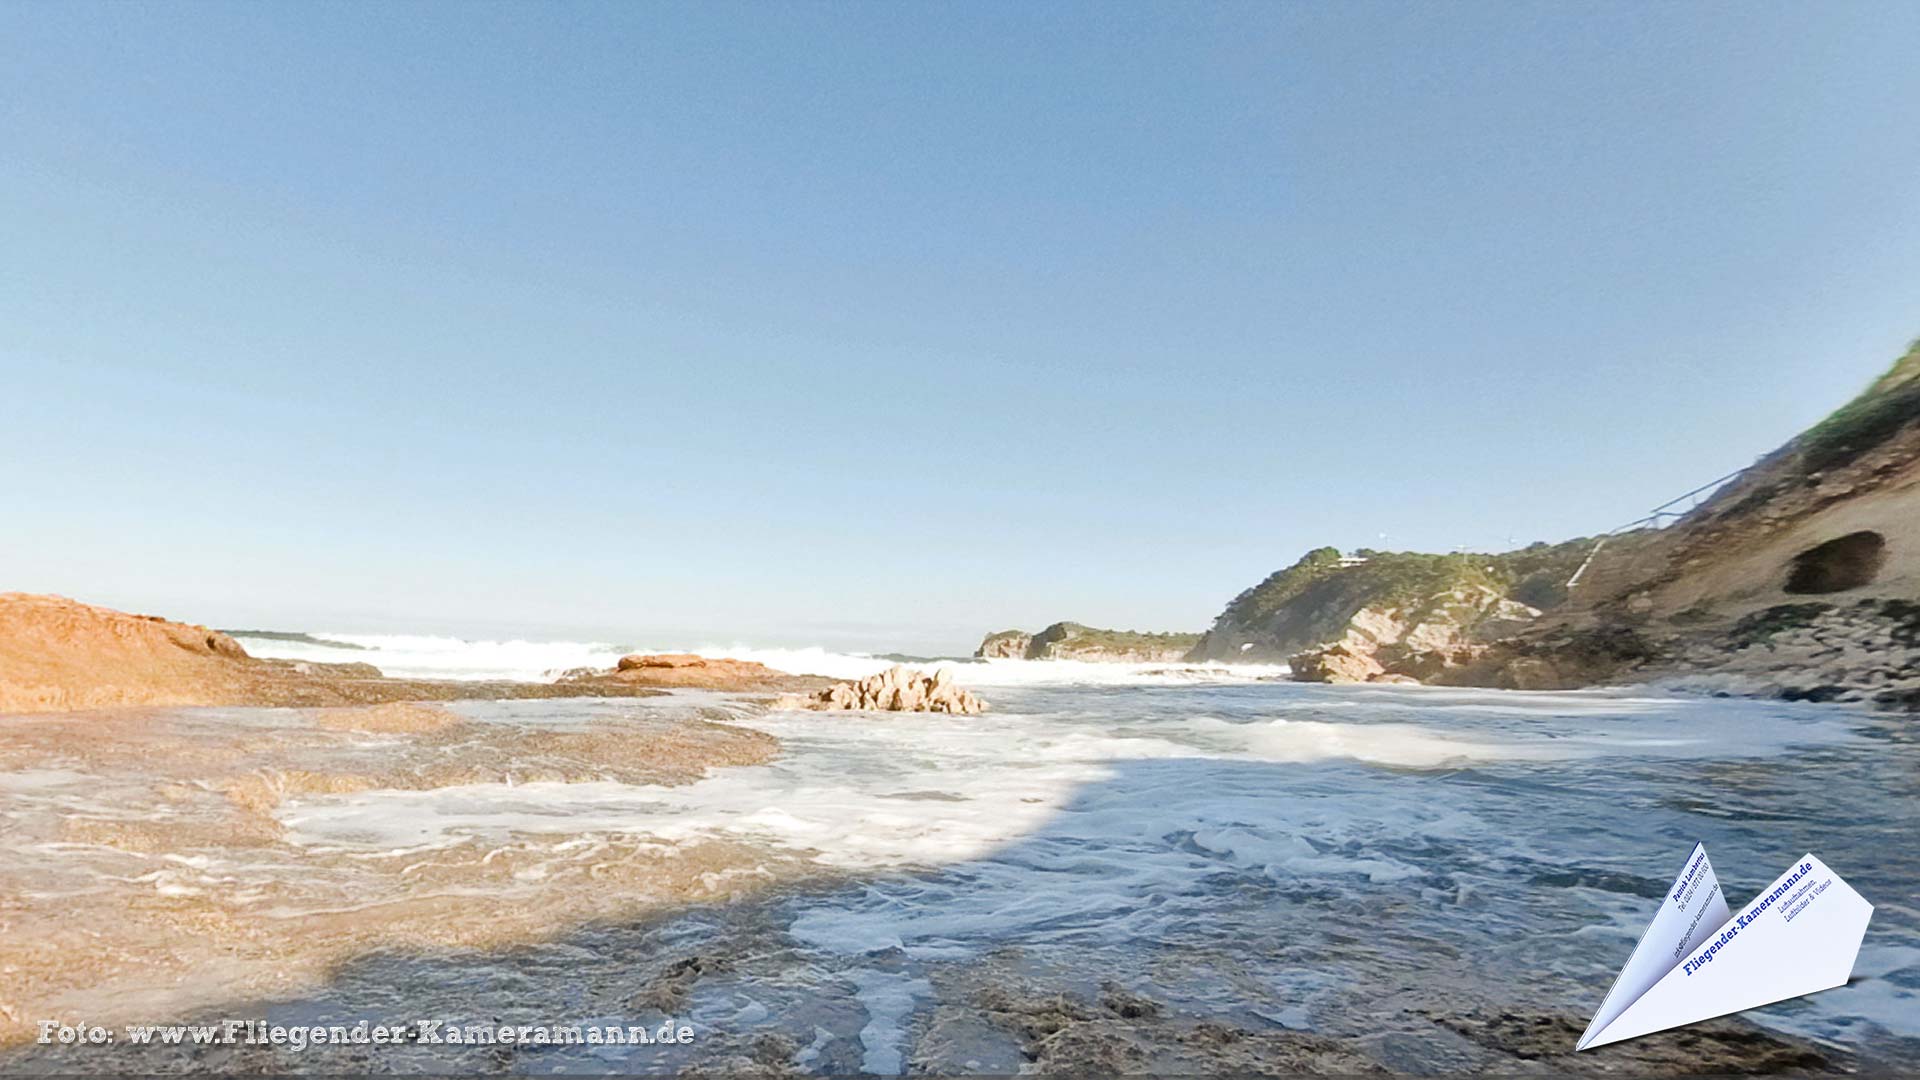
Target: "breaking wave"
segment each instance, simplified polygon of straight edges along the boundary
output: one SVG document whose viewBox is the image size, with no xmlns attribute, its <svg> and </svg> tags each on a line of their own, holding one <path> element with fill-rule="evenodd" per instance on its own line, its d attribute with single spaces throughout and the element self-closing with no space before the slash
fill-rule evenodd
<svg viewBox="0 0 1920 1080">
<path fill-rule="evenodd" d="M 548 681 L 573 667 L 611 667 L 626 650 L 611 643 L 570 641 L 470 640 L 440 636 L 347 634 L 321 632 L 308 635 L 309 641 L 234 635 L 252 656 L 326 663 L 368 663 L 392 677 L 479 680 Z"/>
<path fill-rule="evenodd" d="M 1175 685 L 1198 682 L 1279 678 L 1288 673 L 1284 665 L 1248 665 L 1000 660 L 983 661 L 964 657 L 915 657 L 836 652 L 818 647 L 784 648 L 740 644 L 655 642 L 632 645 L 587 641 L 470 640 L 447 636 L 366 634 L 320 632 L 263 636 L 243 632 L 233 635 L 255 657 L 327 663 L 368 663 L 390 677 L 543 682 L 575 668 L 609 668 L 627 653 L 685 652 L 757 662 L 784 672 L 842 679 L 864 678 L 899 663 L 925 668 L 952 667 L 960 683 L 974 686 L 1077 685 Z"/>
</svg>

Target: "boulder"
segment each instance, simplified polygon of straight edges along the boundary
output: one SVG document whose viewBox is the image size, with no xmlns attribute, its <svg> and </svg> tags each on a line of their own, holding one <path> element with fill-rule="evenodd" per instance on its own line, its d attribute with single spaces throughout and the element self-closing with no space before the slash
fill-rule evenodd
<svg viewBox="0 0 1920 1080">
<path fill-rule="evenodd" d="M 818 710 L 918 711 L 968 715 L 984 712 L 986 705 L 970 692 L 954 684 L 951 669 L 941 668 L 931 674 L 897 665 L 885 671 L 861 680 L 842 682 L 808 695 L 785 695 L 775 707 Z"/>
<path fill-rule="evenodd" d="M 1329 683 L 1356 683 L 1367 682 L 1386 673 L 1385 669 L 1370 652 L 1339 643 L 1323 648 L 1303 651 L 1290 657 L 1288 661 L 1294 681 Z"/>
</svg>

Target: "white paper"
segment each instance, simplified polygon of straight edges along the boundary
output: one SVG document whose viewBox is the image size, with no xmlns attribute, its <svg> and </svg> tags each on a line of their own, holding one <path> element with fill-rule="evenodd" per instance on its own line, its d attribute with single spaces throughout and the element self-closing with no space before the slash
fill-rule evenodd
<svg viewBox="0 0 1920 1080">
<path fill-rule="evenodd" d="M 1806 855 L 1746 904 L 1729 913 L 1703 845 L 1695 845 L 1660 908 L 1575 1049 L 1586 1049 L 1842 985 L 1848 980 L 1873 907 L 1811 853 Z"/>
</svg>

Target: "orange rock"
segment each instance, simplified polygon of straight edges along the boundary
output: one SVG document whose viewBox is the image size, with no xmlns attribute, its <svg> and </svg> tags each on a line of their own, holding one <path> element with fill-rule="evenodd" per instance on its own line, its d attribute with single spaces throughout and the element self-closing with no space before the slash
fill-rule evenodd
<svg viewBox="0 0 1920 1080">
<path fill-rule="evenodd" d="M 610 682 L 633 686 L 747 691 L 758 690 L 793 690 L 820 684 L 826 681 L 813 677 L 795 676 L 756 662 L 724 658 L 711 658 L 688 654 L 633 654 L 621 658 L 613 672 L 577 680 L 582 685 Z"/>
<path fill-rule="evenodd" d="M 240 698 L 252 660 L 234 639 L 205 627 L 117 611 L 56 596 L 0 593 L 0 712 L 37 712 L 130 705 L 198 705 L 234 703 Z"/>
<path fill-rule="evenodd" d="M 617 665 L 617 670 L 624 671 L 640 668 L 672 668 L 705 667 L 709 665 L 708 659 L 695 654 L 683 653 L 672 654 L 632 654 L 622 657 Z M 743 663 L 729 660 L 725 663 Z"/>
</svg>

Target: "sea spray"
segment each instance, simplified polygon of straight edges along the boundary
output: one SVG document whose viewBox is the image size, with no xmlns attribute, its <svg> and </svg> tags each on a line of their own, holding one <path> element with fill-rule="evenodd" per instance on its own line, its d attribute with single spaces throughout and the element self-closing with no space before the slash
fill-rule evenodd
<svg viewBox="0 0 1920 1080">
<path fill-rule="evenodd" d="M 959 657 L 904 658 L 900 656 L 837 652 L 819 647 L 793 648 L 711 643 L 690 646 L 674 643 L 627 645 L 587 641 L 470 640 L 447 636 L 358 634 L 319 632 L 261 637 L 242 634 L 236 638 L 255 657 L 326 663 L 367 663 L 391 677 L 546 682 L 577 668 L 609 669 L 626 653 L 688 653 L 756 662 L 789 674 L 818 675 L 840 680 L 865 678 L 900 663 L 921 669 L 952 668 L 958 682 L 968 686 L 1073 685 L 1173 685 L 1229 679 L 1277 679 L 1286 676 L 1285 666 L 1054 661 L 984 661 Z"/>
</svg>

